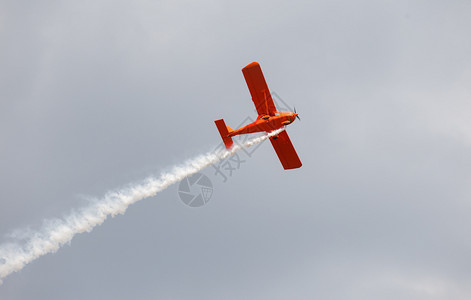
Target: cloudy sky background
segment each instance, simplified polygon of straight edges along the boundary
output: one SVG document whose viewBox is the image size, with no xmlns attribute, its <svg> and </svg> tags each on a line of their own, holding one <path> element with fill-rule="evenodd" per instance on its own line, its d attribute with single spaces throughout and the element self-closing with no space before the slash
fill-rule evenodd
<svg viewBox="0 0 471 300">
<path fill-rule="evenodd" d="M 225 183 L 209 168 L 203 172 L 213 181 L 214 193 L 210 202 L 202 208 L 188 208 L 178 198 L 176 186 L 132 206 L 125 215 L 110 219 L 90 233 L 78 235 L 69 246 L 39 259 L 6 278 L 0 289 L 0 299 L 344 299 L 469 299 L 471 295 L 471 49 L 471 3 L 467 1 L 125 1 L 45 1 L 26 3 L 0 0 L 0 243 L 10 241 L 10 236 L 39 228 L 43 220 L 63 216 L 72 209 L 87 205 L 87 199 L 149 176 L 217 146 L 221 142 L 213 121 L 223 116 L 230 127 L 256 114 L 240 69 L 252 61 L 260 62 L 270 89 L 296 108 L 302 119 L 287 129 L 304 165 L 300 170 L 284 171 L 269 143 L 264 143 Z"/>
</svg>

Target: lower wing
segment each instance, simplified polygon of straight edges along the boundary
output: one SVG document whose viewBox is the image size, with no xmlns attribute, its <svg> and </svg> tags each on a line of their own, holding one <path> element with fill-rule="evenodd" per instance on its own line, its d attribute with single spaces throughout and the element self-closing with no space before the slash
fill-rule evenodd
<svg viewBox="0 0 471 300">
<path fill-rule="evenodd" d="M 291 169 L 298 168 L 302 166 L 302 164 L 292 144 L 286 131 L 282 131 L 281 133 L 276 136 L 271 137 L 270 140 L 278 156 L 278 157 L 282 164 L 284 169 Z"/>
</svg>

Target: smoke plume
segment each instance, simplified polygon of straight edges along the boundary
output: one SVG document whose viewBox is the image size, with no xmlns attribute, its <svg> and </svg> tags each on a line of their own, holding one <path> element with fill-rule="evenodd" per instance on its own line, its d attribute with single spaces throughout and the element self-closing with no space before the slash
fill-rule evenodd
<svg viewBox="0 0 471 300">
<path fill-rule="evenodd" d="M 19 271 L 29 263 L 40 257 L 49 253 L 54 253 L 64 245 L 70 242 L 76 234 L 92 231 L 94 227 L 102 224 L 109 216 L 113 217 L 119 214 L 124 214 L 129 205 L 146 198 L 154 196 L 168 187 L 195 173 L 232 155 L 242 149 L 259 143 L 285 130 L 281 128 L 268 134 L 249 140 L 241 145 L 236 145 L 230 150 L 224 150 L 212 152 L 199 156 L 173 168 L 170 172 L 163 173 L 158 177 L 152 177 L 130 187 L 106 193 L 102 198 L 85 207 L 62 218 L 44 221 L 43 227 L 37 231 L 29 231 L 16 242 L 0 245 L 0 281 L 11 273 Z"/>
</svg>

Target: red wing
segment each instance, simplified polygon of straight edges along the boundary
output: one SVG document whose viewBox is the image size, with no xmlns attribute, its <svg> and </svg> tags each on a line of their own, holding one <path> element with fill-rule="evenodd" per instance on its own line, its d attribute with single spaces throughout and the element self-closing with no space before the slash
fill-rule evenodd
<svg viewBox="0 0 471 300">
<path fill-rule="evenodd" d="M 302 164 L 292 144 L 286 131 L 282 131 L 275 140 L 272 136 L 270 140 L 278 156 L 278 157 L 282 164 L 284 169 L 291 169 L 298 168 L 302 166 Z"/>
<path fill-rule="evenodd" d="M 259 63 L 253 62 L 248 65 L 242 69 L 242 70 L 244 76 L 254 103 L 258 114 L 261 115 L 269 115 L 273 116 L 277 111 L 265 80 Z"/>
</svg>

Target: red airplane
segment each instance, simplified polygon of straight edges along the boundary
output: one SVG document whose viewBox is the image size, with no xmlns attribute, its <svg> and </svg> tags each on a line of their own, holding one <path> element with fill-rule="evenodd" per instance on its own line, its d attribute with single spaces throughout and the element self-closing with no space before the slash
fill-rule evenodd
<svg viewBox="0 0 471 300">
<path fill-rule="evenodd" d="M 253 62 L 242 69 L 243 73 L 258 114 L 256 121 L 241 128 L 235 130 L 227 126 L 223 119 L 216 120 L 215 123 L 227 149 L 230 149 L 233 145 L 232 137 L 238 135 L 259 132 L 270 132 L 292 123 L 295 119 L 300 117 L 296 112 L 277 112 L 276 108 L 265 80 L 259 62 Z M 276 135 L 269 138 L 282 164 L 284 169 L 293 169 L 301 167 L 302 164 L 285 130 Z"/>
</svg>

